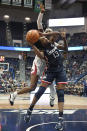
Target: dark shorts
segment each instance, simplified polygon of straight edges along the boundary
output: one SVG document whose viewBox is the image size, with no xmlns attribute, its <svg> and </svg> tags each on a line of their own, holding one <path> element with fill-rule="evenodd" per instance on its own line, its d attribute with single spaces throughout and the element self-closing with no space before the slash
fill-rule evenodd
<svg viewBox="0 0 87 131">
<path fill-rule="evenodd" d="M 46 71 L 43 77 L 42 82 L 50 84 L 55 80 L 56 84 L 67 84 L 66 72 L 64 70 L 60 72 L 54 72 Z"/>
</svg>

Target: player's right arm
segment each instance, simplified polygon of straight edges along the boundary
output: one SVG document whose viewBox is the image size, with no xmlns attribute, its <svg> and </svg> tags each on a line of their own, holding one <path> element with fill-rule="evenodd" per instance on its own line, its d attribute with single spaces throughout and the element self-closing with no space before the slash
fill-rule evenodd
<svg viewBox="0 0 87 131">
<path fill-rule="evenodd" d="M 60 35 L 60 32 L 56 31 L 52 31 L 54 32 L 42 33 L 42 36 L 56 36 Z"/>
<path fill-rule="evenodd" d="M 43 15 L 45 11 L 44 7 L 42 6 L 40 6 L 41 10 L 38 16 L 37 22 L 37 26 L 39 31 L 43 32 L 43 27 L 42 23 Z"/>
</svg>

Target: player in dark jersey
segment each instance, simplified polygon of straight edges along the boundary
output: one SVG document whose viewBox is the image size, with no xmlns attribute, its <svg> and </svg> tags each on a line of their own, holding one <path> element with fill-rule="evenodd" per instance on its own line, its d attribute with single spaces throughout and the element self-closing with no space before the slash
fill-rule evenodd
<svg viewBox="0 0 87 131">
<path fill-rule="evenodd" d="M 30 92 L 36 89 L 37 84 L 38 80 L 43 72 L 45 67 L 45 61 L 41 59 L 36 55 L 32 65 L 30 79 L 30 86 L 28 87 L 26 87 L 18 91 L 17 90 L 14 92 L 10 94 L 10 96 L 9 101 L 11 105 L 14 105 L 14 102 L 17 96 L 18 95 Z M 42 23 L 43 15 L 45 11 L 44 7 L 43 6 L 42 4 L 41 7 L 42 5 L 41 10 L 38 17 L 37 22 L 38 30 L 42 32 L 43 32 L 43 27 Z M 51 84 L 50 87 L 50 105 L 51 107 L 54 106 L 55 94 L 55 88 L 54 84 Z M 43 48 L 39 42 L 37 43 L 36 44 L 41 52 L 43 50 Z M 45 32 L 52 32 L 52 29 L 48 28 L 46 28 Z M 53 41 L 52 37 L 51 38 Z M 50 37 L 49 38 L 50 40 Z"/>
<path fill-rule="evenodd" d="M 27 109 L 27 114 L 25 116 L 25 120 L 27 123 L 30 119 L 31 114 L 34 107 L 36 103 L 40 98 L 45 91 L 48 86 L 49 85 L 53 82 L 54 78 L 56 82 L 56 90 L 58 98 L 58 102 L 59 112 L 58 122 L 55 128 L 59 130 L 63 130 L 63 115 L 64 99 L 64 88 L 67 83 L 66 74 L 63 67 L 63 63 L 60 51 L 59 50 L 59 49 L 63 50 L 68 51 L 65 35 L 63 32 L 61 35 L 62 36 L 64 41 L 64 45 L 60 46 L 61 45 L 55 46 L 55 44 L 50 42 L 46 37 L 40 37 L 39 41 L 41 45 L 42 47 L 43 45 L 43 54 L 41 54 L 39 50 L 36 46 L 38 45 L 34 44 L 36 45 L 31 45 L 35 52 L 38 56 L 39 57 L 42 59 L 44 59 L 44 57 L 47 62 L 47 69 L 45 73 L 45 77 L 42 81 L 41 85 L 39 89 L 35 95 L 31 104 L 28 110 Z M 48 34 L 57 37 L 55 36 L 60 34 L 58 32 L 52 32 L 54 33 L 50 33 Z M 48 35 L 46 34 L 44 33 L 44 35 Z"/>
</svg>

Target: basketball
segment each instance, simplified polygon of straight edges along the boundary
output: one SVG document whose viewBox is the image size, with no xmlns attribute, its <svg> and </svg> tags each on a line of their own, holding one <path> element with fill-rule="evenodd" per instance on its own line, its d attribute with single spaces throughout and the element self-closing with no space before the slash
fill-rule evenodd
<svg viewBox="0 0 87 131">
<path fill-rule="evenodd" d="M 39 37 L 39 33 L 38 30 L 29 30 L 26 35 L 26 39 L 29 43 L 33 44 L 37 42 L 38 41 L 40 36 Z"/>
</svg>

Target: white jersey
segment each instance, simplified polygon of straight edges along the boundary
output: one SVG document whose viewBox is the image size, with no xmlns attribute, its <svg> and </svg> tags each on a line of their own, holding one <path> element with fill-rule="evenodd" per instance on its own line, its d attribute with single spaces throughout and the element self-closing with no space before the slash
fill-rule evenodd
<svg viewBox="0 0 87 131">
<path fill-rule="evenodd" d="M 45 60 L 41 59 L 36 55 L 34 60 L 33 63 L 31 70 L 31 74 L 35 74 L 36 75 L 41 76 L 44 71 L 44 69 L 46 65 Z"/>
</svg>

